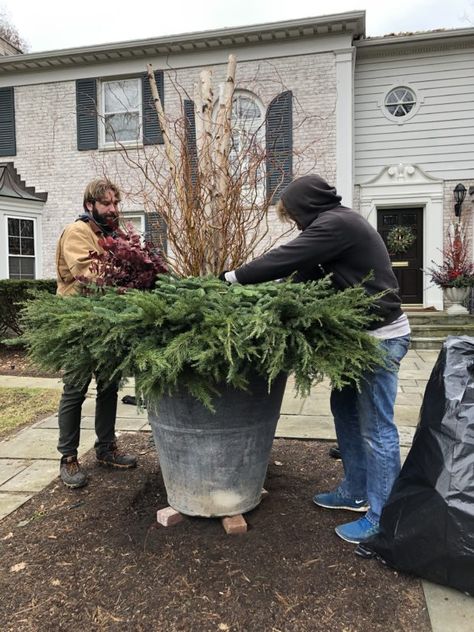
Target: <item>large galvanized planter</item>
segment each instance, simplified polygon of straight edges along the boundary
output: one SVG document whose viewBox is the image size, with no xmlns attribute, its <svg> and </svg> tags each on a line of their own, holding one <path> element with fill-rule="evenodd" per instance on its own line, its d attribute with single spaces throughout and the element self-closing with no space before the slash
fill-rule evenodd
<svg viewBox="0 0 474 632">
<path fill-rule="evenodd" d="M 158 452 L 161 469 L 167 492 L 169 505 L 186 515 L 209 517 L 229 516 L 247 512 L 259 504 L 271 449 L 286 384 L 286 375 L 282 374 L 275 379 L 269 393 L 267 381 L 259 376 L 254 376 L 247 392 L 224 385 L 220 388 L 220 396 L 214 398 L 215 412 L 211 412 L 198 401 L 183 390 L 162 398 L 156 410 L 149 410 L 149 418 Z"/>
</svg>

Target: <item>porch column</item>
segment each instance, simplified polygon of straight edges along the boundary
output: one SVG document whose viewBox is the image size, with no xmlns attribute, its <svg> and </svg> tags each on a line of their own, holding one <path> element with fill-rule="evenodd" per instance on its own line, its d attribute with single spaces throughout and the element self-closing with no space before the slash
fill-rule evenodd
<svg viewBox="0 0 474 632">
<path fill-rule="evenodd" d="M 354 135 L 353 130 L 354 73 L 355 47 L 345 49 L 335 50 L 336 60 L 336 88 L 337 92 L 336 103 L 336 185 L 338 194 L 342 196 L 342 203 L 352 208 L 353 194 Z"/>
</svg>

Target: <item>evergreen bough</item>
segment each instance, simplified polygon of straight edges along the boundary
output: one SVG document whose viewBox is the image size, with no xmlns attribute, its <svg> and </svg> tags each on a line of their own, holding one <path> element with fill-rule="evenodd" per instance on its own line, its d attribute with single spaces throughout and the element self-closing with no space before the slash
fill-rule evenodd
<svg viewBox="0 0 474 632">
<path fill-rule="evenodd" d="M 122 376 L 135 376 L 137 394 L 147 402 L 156 403 L 162 395 L 184 387 L 210 409 L 219 384 L 224 382 L 245 390 L 253 373 L 264 376 L 270 384 L 280 372 L 293 373 L 298 394 L 307 396 L 312 385 L 327 376 L 336 388 L 359 381 L 362 371 L 373 369 L 384 360 L 377 340 L 365 332 L 373 316 L 370 312 L 375 297 L 369 297 L 361 286 L 337 292 L 333 289 L 329 278 L 308 283 L 276 282 L 242 286 L 237 284 L 229 286 L 214 277 L 178 278 L 161 274 L 153 291 L 130 290 L 123 294 L 110 291 L 89 296 L 58 297 L 46 294 L 27 305 L 23 314 L 24 340 L 35 363 L 47 369 L 67 371 L 81 385 L 94 370 L 106 381 Z"/>
</svg>

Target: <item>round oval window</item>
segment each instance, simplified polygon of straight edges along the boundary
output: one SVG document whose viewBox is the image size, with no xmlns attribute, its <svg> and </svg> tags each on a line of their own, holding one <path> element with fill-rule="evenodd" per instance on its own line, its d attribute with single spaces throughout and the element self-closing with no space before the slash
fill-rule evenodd
<svg viewBox="0 0 474 632">
<path fill-rule="evenodd" d="M 403 117 L 410 113 L 416 104 L 415 94 L 409 89 L 404 87 L 398 87 L 391 90 L 387 95 L 384 103 L 385 107 L 389 114 L 395 117 Z"/>
</svg>

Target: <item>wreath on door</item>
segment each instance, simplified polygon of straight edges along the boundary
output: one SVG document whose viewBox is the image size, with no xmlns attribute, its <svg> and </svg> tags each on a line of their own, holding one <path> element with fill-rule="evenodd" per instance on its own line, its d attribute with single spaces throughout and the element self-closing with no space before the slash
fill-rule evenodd
<svg viewBox="0 0 474 632">
<path fill-rule="evenodd" d="M 386 239 L 389 252 L 391 254 L 397 255 L 405 252 L 412 246 L 416 239 L 416 236 L 413 230 L 410 226 L 394 226 L 389 232 Z"/>
</svg>

